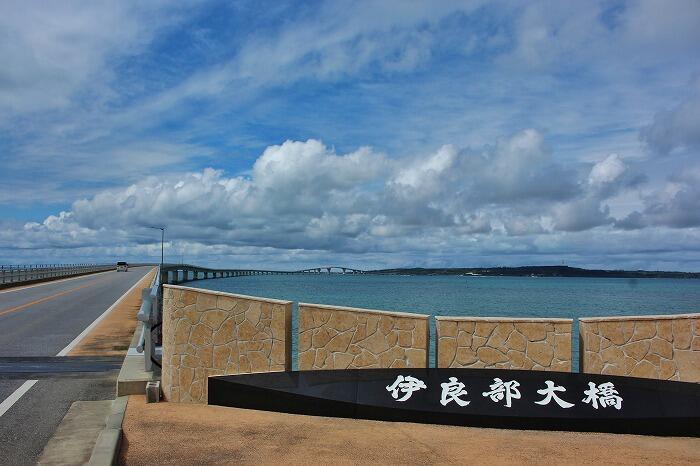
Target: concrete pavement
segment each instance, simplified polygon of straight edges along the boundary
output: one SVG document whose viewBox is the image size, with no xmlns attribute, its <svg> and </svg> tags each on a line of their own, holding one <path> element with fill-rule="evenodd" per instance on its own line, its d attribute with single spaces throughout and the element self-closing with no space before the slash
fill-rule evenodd
<svg viewBox="0 0 700 466">
<path fill-rule="evenodd" d="M 146 274 L 152 267 L 131 269 L 126 273 L 110 272 L 20 289 L 0 292 L 0 357 L 37 356 L 55 356 L 73 342 L 77 336 Z M 97 401 L 114 399 L 116 373 L 87 375 L 82 377 L 40 379 L 0 417 L 0 464 L 7 465 L 35 463 L 44 446 L 73 402 L 77 400 Z M 0 404 L 6 401 L 26 380 L 4 378 L 0 374 Z"/>
<path fill-rule="evenodd" d="M 232 464 L 333 465 L 380 464 L 499 465 L 503 464 L 562 465 L 630 465 L 647 464 L 700 465 L 700 439 L 684 437 L 662 437 L 615 434 L 480 428 L 311 416 L 183 403 L 146 403 L 143 395 L 130 396 L 122 428 L 124 435 L 119 463 L 131 466 L 162 464 Z"/>
</svg>

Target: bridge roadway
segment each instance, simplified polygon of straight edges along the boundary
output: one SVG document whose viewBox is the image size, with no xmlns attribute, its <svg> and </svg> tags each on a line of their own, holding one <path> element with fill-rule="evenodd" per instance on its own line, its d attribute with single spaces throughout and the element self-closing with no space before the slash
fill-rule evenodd
<svg viewBox="0 0 700 466">
<path fill-rule="evenodd" d="M 26 356 L 55 356 L 65 348 L 149 271 L 151 267 L 130 268 L 127 273 L 112 271 L 14 289 L 0 290 L 0 358 Z M 117 372 L 112 372 L 76 377 L 42 377 L 3 414 L 3 410 L 14 397 L 15 391 L 24 385 L 24 380 L 0 373 L 0 466 L 34 464 L 49 439 L 72 403 L 77 400 L 105 400 L 114 398 Z"/>
</svg>

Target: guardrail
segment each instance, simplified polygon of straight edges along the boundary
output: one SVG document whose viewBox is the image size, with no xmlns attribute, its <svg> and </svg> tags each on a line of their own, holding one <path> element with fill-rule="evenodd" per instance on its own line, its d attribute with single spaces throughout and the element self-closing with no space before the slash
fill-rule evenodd
<svg viewBox="0 0 700 466">
<path fill-rule="evenodd" d="M 78 275 L 115 269 L 115 264 L 45 264 L 41 265 L 0 265 L 0 287 L 43 280 L 48 280 Z"/>
<path fill-rule="evenodd" d="M 156 364 L 159 368 L 158 356 L 163 352 L 157 344 L 161 341 L 159 329 L 161 325 L 161 305 L 162 299 L 161 276 L 161 270 L 158 266 L 150 287 L 142 289 L 141 293 L 142 297 L 142 303 L 136 318 L 141 322 L 141 332 L 136 350 L 140 353 L 144 353 L 145 359 L 145 370 L 149 372 L 153 371 Z"/>
</svg>

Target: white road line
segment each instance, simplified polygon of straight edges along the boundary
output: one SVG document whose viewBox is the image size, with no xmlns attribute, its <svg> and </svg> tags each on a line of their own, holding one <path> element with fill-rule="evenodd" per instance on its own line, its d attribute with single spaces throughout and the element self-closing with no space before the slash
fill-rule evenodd
<svg viewBox="0 0 700 466">
<path fill-rule="evenodd" d="M 56 356 L 65 356 L 103 319 L 133 290 L 136 288 L 143 278 L 143 276 L 125 293 L 111 306 L 96 319 L 82 332 L 75 339 L 59 352 Z M 27 380 L 7 398 L 0 404 L 0 418 L 28 391 L 39 381 L 37 380 Z"/>
<path fill-rule="evenodd" d="M 0 417 L 2 417 L 23 395 L 39 381 L 37 380 L 27 380 L 7 398 L 0 404 Z"/>
<path fill-rule="evenodd" d="M 62 279 L 58 280 L 48 281 L 37 284 L 25 286 L 21 286 L 21 285 L 17 288 L 7 289 L 9 290 L 0 291 L 0 294 L 2 294 L 14 292 L 21 291 L 37 287 L 51 284 L 60 283 L 72 280 L 83 278 L 87 278 L 92 276 L 96 276 L 108 273 L 115 272 L 114 270 L 107 270 L 109 271 L 100 272 Z"/>
</svg>

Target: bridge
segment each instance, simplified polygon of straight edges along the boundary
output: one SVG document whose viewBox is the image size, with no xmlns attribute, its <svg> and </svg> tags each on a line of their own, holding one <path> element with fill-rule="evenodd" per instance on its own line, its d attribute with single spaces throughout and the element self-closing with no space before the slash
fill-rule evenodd
<svg viewBox="0 0 700 466">
<path fill-rule="evenodd" d="M 364 274 L 368 272 L 361 270 L 348 267 L 336 266 L 327 266 L 323 267 L 320 267 L 301 270 L 295 273 L 314 273 L 318 274 L 322 273 L 326 273 L 357 274 Z"/>
<path fill-rule="evenodd" d="M 253 269 L 215 269 L 186 264 L 164 264 L 161 275 L 162 283 L 171 284 L 176 284 L 185 282 L 205 279 L 222 278 L 259 275 L 283 275 L 306 274 L 368 274 L 369 272 L 349 267 L 339 266 L 325 266 L 292 271 Z"/>
</svg>

